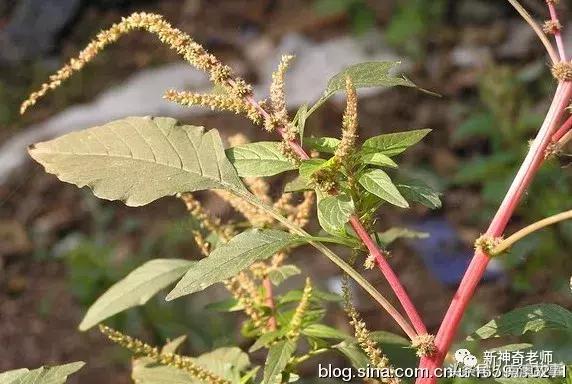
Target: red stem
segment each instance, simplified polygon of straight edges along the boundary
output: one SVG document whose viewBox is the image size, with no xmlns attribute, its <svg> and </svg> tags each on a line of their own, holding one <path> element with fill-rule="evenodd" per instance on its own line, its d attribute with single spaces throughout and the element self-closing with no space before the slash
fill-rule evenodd
<svg viewBox="0 0 572 384">
<path fill-rule="evenodd" d="M 414 328 L 418 334 L 428 334 L 425 325 L 405 289 L 399 279 L 382 253 L 370 236 L 359 220 L 355 215 L 352 215 L 349 222 L 356 234 L 375 258 L 381 271 L 394 291 L 399 301 L 404 309 Z"/>
<path fill-rule="evenodd" d="M 565 48 L 562 36 L 560 29 L 557 29 L 554 34 L 561 61 L 566 61 L 566 55 Z M 559 20 L 556 8 L 552 1 L 548 0 L 547 3 L 550 15 L 552 21 L 558 23 Z"/>
<path fill-rule="evenodd" d="M 572 127 L 572 114 L 565 122 L 553 135 L 551 141 L 553 143 L 557 143 Z"/>
<path fill-rule="evenodd" d="M 517 205 L 543 161 L 546 148 L 551 143 L 552 134 L 561 120 L 572 93 L 572 83 L 567 82 L 559 84 L 552 103 L 542 126 L 505 197 L 491 223 L 486 233 L 491 236 L 496 237 L 501 236 Z M 427 369 L 432 372 L 442 364 L 455 335 L 467 306 L 474 292 L 486 269 L 490 258 L 482 252 L 477 250 L 446 313 L 436 337 L 436 345 L 437 351 L 433 356 L 421 358 L 420 368 Z M 436 377 L 417 379 L 416 384 L 431 384 L 436 382 Z"/>
<path fill-rule="evenodd" d="M 268 320 L 268 329 L 271 331 L 275 331 L 277 328 L 277 322 L 275 317 L 273 313 L 274 313 L 275 305 L 273 295 L 273 291 L 272 284 L 269 278 L 267 276 L 263 281 L 263 285 L 265 292 L 265 305 L 269 307 L 271 311 L 271 314 Z"/>
</svg>

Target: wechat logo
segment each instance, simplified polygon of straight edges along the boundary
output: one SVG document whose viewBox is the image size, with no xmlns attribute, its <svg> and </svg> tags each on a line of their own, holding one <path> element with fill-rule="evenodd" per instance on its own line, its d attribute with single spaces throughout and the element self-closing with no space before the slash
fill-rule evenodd
<svg viewBox="0 0 572 384">
<path fill-rule="evenodd" d="M 469 368 L 471 368 L 475 367 L 478 363 L 477 358 L 473 355 L 471 354 L 469 350 L 465 349 L 460 349 L 455 352 L 454 357 L 457 363 L 463 364 L 465 366 Z"/>
</svg>

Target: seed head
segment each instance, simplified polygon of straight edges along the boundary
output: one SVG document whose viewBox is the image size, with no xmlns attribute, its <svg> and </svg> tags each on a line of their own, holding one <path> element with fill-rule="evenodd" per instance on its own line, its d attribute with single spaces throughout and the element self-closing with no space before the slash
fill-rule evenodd
<svg viewBox="0 0 572 384">
<path fill-rule="evenodd" d="M 564 82 L 572 81 L 572 63 L 568 62 L 559 62 L 554 64 L 551 71 L 553 76 L 559 81 Z"/>
</svg>

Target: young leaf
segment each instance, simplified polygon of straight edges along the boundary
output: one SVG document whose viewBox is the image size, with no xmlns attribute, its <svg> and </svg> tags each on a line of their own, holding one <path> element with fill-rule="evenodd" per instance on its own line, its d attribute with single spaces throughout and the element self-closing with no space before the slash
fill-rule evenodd
<svg viewBox="0 0 572 384">
<path fill-rule="evenodd" d="M 317 159 L 302 160 L 299 169 L 300 176 L 305 180 L 309 180 L 311 175 L 316 171 L 321 168 L 327 166 L 327 160 L 317 158 Z"/>
<path fill-rule="evenodd" d="M 388 230 L 378 234 L 377 239 L 385 246 L 389 245 L 396 240 L 400 238 L 411 239 L 421 239 L 429 237 L 428 233 L 416 231 L 406 228 L 393 227 Z"/>
<path fill-rule="evenodd" d="M 282 341 L 271 346 L 268 353 L 264 369 L 263 384 L 270 384 L 274 382 L 275 377 L 281 374 L 295 350 L 296 346 L 294 342 L 289 340 Z"/>
<path fill-rule="evenodd" d="M 33 370 L 21 369 L 5 372 L 0 374 L 0 384 L 62 384 L 66 382 L 68 376 L 76 372 L 84 366 L 85 362 L 75 362 L 57 366 L 44 366 Z"/>
<path fill-rule="evenodd" d="M 231 298 L 229 299 L 217 302 L 206 304 L 205 309 L 214 311 L 223 312 L 234 312 L 243 310 L 244 306 L 235 299 Z"/>
<path fill-rule="evenodd" d="M 361 159 L 363 163 L 377 166 L 386 167 L 397 168 L 398 166 L 391 158 L 386 155 L 382 153 L 376 152 L 369 153 L 362 153 Z"/>
<path fill-rule="evenodd" d="M 410 131 L 386 134 L 372 137 L 366 140 L 363 144 L 362 149 L 363 153 L 374 152 L 380 152 L 391 157 L 404 152 L 407 148 L 416 144 L 424 138 L 432 129 L 423 129 L 421 130 L 414 130 Z"/>
<path fill-rule="evenodd" d="M 341 195 L 323 197 L 319 199 L 317 210 L 317 214 L 320 225 L 326 232 L 335 235 L 340 235 L 340 233 L 344 233 L 344 225 L 348 222 L 349 218 L 354 212 L 355 208 L 352 200 L 348 195 L 339 194 Z"/>
<path fill-rule="evenodd" d="M 128 206 L 141 206 L 165 196 L 213 188 L 230 189 L 245 189 L 231 163 L 227 160 L 219 134 L 215 129 L 205 133 L 202 127 L 183 125 L 178 125 L 176 120 L 169 118 L 129 117 L 105 125 L 71 133 L 50 141 L 39 143 L 30 147 L 29 152 L 32 157 L 44 166 L 47 172 L 55 174 L 60 180 L 74 184 L 80 187 L 89 186 L 98 197 L 110 200 L 123 200 Z"/>
<path fill-rule="evenodd" d="M 254 352 L 262 348 L 267 346 L 274 341 L 283 336 L 284 336 L 285 332 L 284 330 L 277 330 L 275 331 L 274 331 L 263 333 L 249 349 L 250 353 Z"/>
<path fill-rule="evenodd" d="M 307 114 L 309 116 L 322 105 L 334 94 L 338 91 L 345 89 L 346 76 L 350 77 L 355 88 L 384 87 L 402 86 L 411 87 L 415 87 L 415 84 L 401 76 L 394 76 L 391 72 L 401 62 L 378 61 L 376 62 L 365 62 L 356 64 L 348 67 L 332 77 L 329 81 L 323 96 L 311 107 Z"/>
<path fill-rule="evenodd" d="M 177 259 L 155 259 L 147 262 L 133 271 L 123 279 L 115 284 L 101 296 L 97 300 L 90 308 L 79 326 L 80 330 L 85 331 L 104 320 L 131 307 L 143 305 L 158 292 L 177 280 L 187 272 L 192 265 L 197 262 L 187 260 Z"/>
<path fill-rule="evenodd" d="M 512 335 L 516 336 L 525 334 L 527 332 L 538 332 L 545 329 L 561 330 L 563 331 L 572 332 L 572 312 L 560 306 L 553 304 L 537 304 L 516 309 L 505 314 L 498 316 L 477 330 L 471 335 L 467 337 L 467 340 L 485 339 L 494 338 Z"/>
<path fill-rule="evenodd" d="M 293 180 L 287 183 L 284 187 L 284 192 L 295 192 L 312 189 L 311 188 L 308 179 L 305 178 L 301 176 L 298 176 Z"/>
<path fill-rule="evenodd" d="M 308 104 L 304 104 L 299 107 L 299 108 L 293 120 L 293 125 L 294 123 L 297 128 L 299 133 L 300 141 L 302 144 L 304 141 L 304 135 L 306 120 L 308 116 Z"/>
<path fill-rule="evenodd" d="M 172 353 L 176 353 L 176 352 L 187 339 L 187 335 L 182 335 L 168 342 L 162 347 L 161 352 L 163 354 Z"/>
<path fill-rule="evenodd" d="M 350 77 L 355 88 L 382 87 L 391 87 L 396 86 L 415 87 L 415 84 L 401 76 L 395 76 L 391 73 L 394 68 L 400 64 L 400 62 L 379 61 L 375 62 L 365 62 L 349 66 L 339 73 L 332 77 L 329 81 L 326 89 L 326 93 L 331 93 L 345 89 L 346 77 Z"/>
<path fill-rule="evenodd" d="M 244 232 L 234 237 L 227 243 L 219 246 L 207 257 L 196 263 L 183 277 L 165 299 L 170 300 L 199 291 L 233 276 L 257 261 L 268 258 L 278 251 L 288 246 L 303 242 L 303 238 L 278 230 L 269 230 L 252 229 Z"/>
<path fill-rule="evenodd" d="M 226 150 L 227 157 L 237 170 L 239 176 L 244 177 L 259 177 L 272 176 L 290 170 L 296 169 L 298 167 L 282 153 L 279 142 L 256 142 L 233 147 Z"/>
<path fill-rule="evenodd" d="M 383 171 L 379 169 L 369 169 L 359 179 L 359 183 L 369 192 L 390 203 L 399 207 L 407 208 L 410 206 L 393 183 L 388 175 Z"/>
<path fill-rule="evenodd" d="M 307 336 L 320 338 L 327 339 L 338 339 L 342 340 L 350 338 L 350 336 L 336 329 L 326 325 L 322 324 L 311 324 L 305 328 L 300 332 Z"/>
<path fill-rule="evenodd" d="M 407 200 L 415 202 L 423 205 L 431 209 L 437 209 L 441 208 L 442 204 L 438 193 L 434 191 L 429 187 L 425 185 L 419 184 L 398 184 L 397 187 L 398 189 Z"/>
<path fill-rule="evenodd" d="M 276 286 L 280 285 L 284 281 L 290 277 L 295 276 L 301 273 L 300 269 L 294 265 L 283 265 L 279 267 L 274 269 L 269 272 L 268 276 L 271 282 Z"/>
<path fill-rule="evenodd" d="M 341 141 L 339 139 L 330 137 L 320 137 L 318 138 L 314 137 L 309 137 L 304 139 L 304 145 L 310 149 L 325 153 L 329 153 L 333 154 Z"/>
</svg>

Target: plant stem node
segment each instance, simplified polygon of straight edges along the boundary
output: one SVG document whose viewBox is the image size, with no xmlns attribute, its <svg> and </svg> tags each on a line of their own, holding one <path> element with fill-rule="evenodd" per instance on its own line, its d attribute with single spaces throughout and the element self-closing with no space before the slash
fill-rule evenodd
<svg viewBox="0 0 572 384">
<path fill-rule="evenodd" d="M 430 334 L 422 334 L 415 336 L 412 340 L 412 347 L 416 349 L 417 356 L 422 357 L 429 357 L 433 355 L 437 350 L 435 343 L 435 336 Z"/>
</svg>

